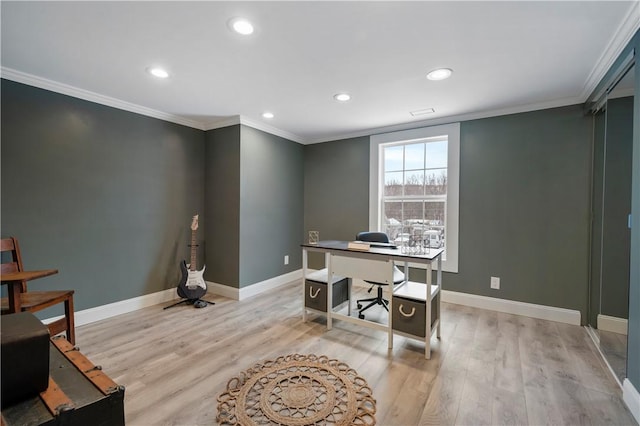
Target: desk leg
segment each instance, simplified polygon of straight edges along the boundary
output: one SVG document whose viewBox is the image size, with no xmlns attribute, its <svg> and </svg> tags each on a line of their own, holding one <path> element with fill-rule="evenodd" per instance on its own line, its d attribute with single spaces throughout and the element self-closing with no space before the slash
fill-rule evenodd
<svg viewBox="0 0 640 426">
<path fill-rule="evenodd" d="M 426 285 L 427 289 L 426 300 L 426 313 L 425 354 L 425 359 L 430 359 L 430 341 L 432 332 L 431 315 L 431 304 L 432 300 L 431 296 L 432 294 L 431 290 L 432 280 L 432 264 L 428 262 L 426 270 Z"/>
<path fill-rule="evenodd" d="M 441 337 L 441 308 L 442 286 L 442 255 L 438 256 L 438 261 L 437 268 L 438 266 L 437 277 L 438 294 L 437 297 L 438 298 L 437 305 L 437 318 L 438 322 L 437 329 L 437 338 L 440 339 Z"/>
<path fill-rule="evenodd" d="M 332 330 L 332 314 L 333 306 L 332 308 L 333 292 L 333 275 L 331 259 L 332 257 L 328 252 L 325 257 L 325 263 L 327 266 L 327 306 L 327 330 Z"/>
<path fill-rule="evenodd" d="M 305 301 L 306 299 L 306 280 L 308 264 L 308 253 L 306 249 L 302 249 L 302 265 L 303 269 L 302 282 L 302 312 L 303 312 L 302 316 L 303 322 L 307 322 L 307 314 Z"/>
<path fill-rule="evenodd" d="M 348 277 L 350 278 L 347 278 L 348 294 L 348 316 L 351 316 L 352 295 L 352 278 Z"/>
<path fill-rule="evenodd" d="M 394 280 L 393 281 L 394 270 L 395 266 L 393 261 L 389 261 L 390 269 L 390 283 L 385 290 L 386 296 L 389 302 L 388 307 L 388 348 L 391 349 L 393 348 L 393 326 L 392 322 L 393 304 Z M 405 271 L 407 267 L 407 263 L 405 261 Z"/>
</svg>

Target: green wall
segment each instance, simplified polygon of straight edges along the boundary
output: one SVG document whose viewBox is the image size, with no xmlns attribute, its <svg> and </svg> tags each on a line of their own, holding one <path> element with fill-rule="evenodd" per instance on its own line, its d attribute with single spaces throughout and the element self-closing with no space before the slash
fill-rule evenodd
<svg viewBox="0 0 640 426">
<path fill-rule="evenodd" d="M 579 105 L 471 121 L 461 123 L 460 194 L 460 261 L 458 274 L 445 274 L 445 289 L 531 303 L 579 310 L 586 320 L 588 294 L 588 223 L 590 192 L 591 118 L 584 116 Z M 490 276 L 501 277 L 501 289 L 497 291 L 489 288 Z"/>
<path fill-rule="evenodd" d="M 16 236 L 20 241 L 25 267 L 29 269 L 57 268 L 60 274 L 28 283 L 31 290 L 54 288 L 75 290 L 74 302 L 77 311 L 175 287 L 180 276 L 179 261 L 189 257 L 191 215 L 204 210 L 204 132 L 2 79 L 1 84 L 1 196 L 1 236 Z M 62 314 L 61 307 L 39 313 L 41 318 Z M 199 252 L 200 264 L 205 254 Z"/>
<path fill-rule="evenodd" d="M 301 269 L 301 248 L 303 229 L 303 146 L 295 142 L 242 125 L 240 131 L 240 227 L 239 238 L 240 250 L 239 254 L 240 270 L 239 279 L 240 287 L 244 287 L 297 270 Z M 284 265 L 284 255 L 289 255 L 289 265 Z"/>
<path fill-rule="evenodd" d="M 297 270 L 301 268 L 301 253 L 303 209 L 303 147 L 298 143 L 243 125 L 234 125 L 206 132 L 206 214 L 208 226 L 206 235 L 207 247 L 207 270 L 204 277 L 209 281 L 235 288 L 243 288 Z M 284 264 L 284 255 L 290 256 L 288 265 Z"/>
<path fill-rule="evenodd" d="M 238 288 L 240 267 L 239 252 L 240 243 L 238 237 L 240 230 L 240 125 L 206 131 L 205 162 L 205 217 L 208 224 L 205 235 L 206 249 L 206 261 L 207 269 L 204 276 L 207 281 L 218 283 Z"/>
<path fill-rule="evenodd" d="M 588 253 L 591 147 L 591 118 L 584 115 L 580 105 L 470 121 L 461 123 L 459 274 L 445 273 L 443 279 L 444 289 L 578 310 L 586 320 L 588 296 Z M 368 227 L 369 157 L 369 137 L 349 140 L 343 149 L 343 141 L 306 146 L 305 151 L 305 229 L 318 228 L 321 239 L 352 239 L 357 231 Z M 490 276 L 501 276 L 501 291 L 490 290 Z"/>
<path fill-rule="evenodd" d="M 304 146 L 304 240 L 308 241 L 308 230 L 319 231 L 320 240 L 354 240 L 358 231 L 366 231 L 369 226 L 369 159 L 370 155 L 369 136 Z M 324 265 L 324 259 L 321 254 L 311 253 L 309 259 L 309 267 L 318 269 Z"/>
</svg>

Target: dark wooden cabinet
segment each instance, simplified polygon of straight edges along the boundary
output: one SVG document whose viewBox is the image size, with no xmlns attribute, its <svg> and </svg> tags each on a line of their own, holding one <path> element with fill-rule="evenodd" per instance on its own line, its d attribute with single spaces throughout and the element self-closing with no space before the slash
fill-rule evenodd
<svg viewBox="0 0 640 426">
<path fill-rule="evenodd" d="M 118 385 L 102 372 L 100 367 L 94 365 L 76 348 L 64 339 L 51 340 L 50 346 L 49 375 L 49 385 L 47 390 L 38 395 L 6 407 L 2 409 L 3 422 L 8 426 L 40 425 L 53 426 L 117 426 L 125 424 L 124 411 L 124 387 Z"/>
</svg>

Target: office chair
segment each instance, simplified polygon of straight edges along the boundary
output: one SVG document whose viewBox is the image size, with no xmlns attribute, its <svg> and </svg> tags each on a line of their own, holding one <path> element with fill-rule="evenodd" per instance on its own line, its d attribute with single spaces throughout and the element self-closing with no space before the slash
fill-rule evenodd
<svg viewBox="0 0 640 426">
<path fill-rule="evenodd" d="M 357 305 L 359 312 L 359 318 L 364 320 L 364 316 L 363 312 L 375 305 L 382 305 L 388 312 L 388 300 L 384 299 L 382 286 L 388 285 L 387 284 L 368 281 L 365 281 L 373 285 L 368 291 L 370 293 L 374 286 L 377 286 L 377 297 L 357 300 Z M 361 232 L 356 235 L 356 240 L 368 242 L 389 243 L 388 237 L 385 233 L 379 232 Z M 403 282 L 405 279 L 405 275 L 399 268 L 394 265 L 393 276 L 394 285 Z M 362 305 L 364 302 L 369 302 L 363 309 Z"/>
<path fill-rule="evenodd" d="M 47 325 L 51 336 L 64 332 L 66 333 L 66 338 L 71 344 L 75 344 L 75 332 L 73 298 L 74 290 L 28 291 L 26 281 L 22 281 L 22 287 L 19 295 L 20 299 L 20 311 L 35 312 L 45 309 L 56 304 L 64 303 L 65 316 Z M 17 239 L 12 237 L 0 239 L 0 252 L 11 254 L 6 256 L 8 261 L 5 262 L 5 256 L 2 256 L 1 273 L 24 272 L 20 250 Z M 8 297 L 1 298 L 1 311 L 2 315 L 12 313 L 17 311 L 16 306 L 12 306 Z"/>
</svg>

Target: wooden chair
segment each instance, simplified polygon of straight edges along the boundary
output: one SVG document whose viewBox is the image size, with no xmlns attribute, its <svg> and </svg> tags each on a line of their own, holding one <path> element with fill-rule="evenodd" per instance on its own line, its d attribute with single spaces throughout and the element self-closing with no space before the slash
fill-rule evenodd
<svg viewBox="0 0 640 426">
<path fill-rule="evenodd" d="M 9 297 L 3 297 L 1 301 L 1 311 L 3 315 L 23 311 L 36 312 L 64 302 L 65 316 L 47 325 L 51 336 L 66 332 L 67 339 L 71 344 L 75 344 L 75 328 L 74 321 L 73 290 L 28 291 L 26 282 L 28 278 L 18 282 L 7 282 L 10 286 Z M 21 253 L 17 239 L 13 237 L 0 239 L 0 254 L 2 258 L 1 271 L 3 284 L 5 284 L 5 278 L 13 273 L 24 272 Z M 39 276 L 50 275 L 58 271 L 50 270 L 49 274 Z"/>
</svg>

